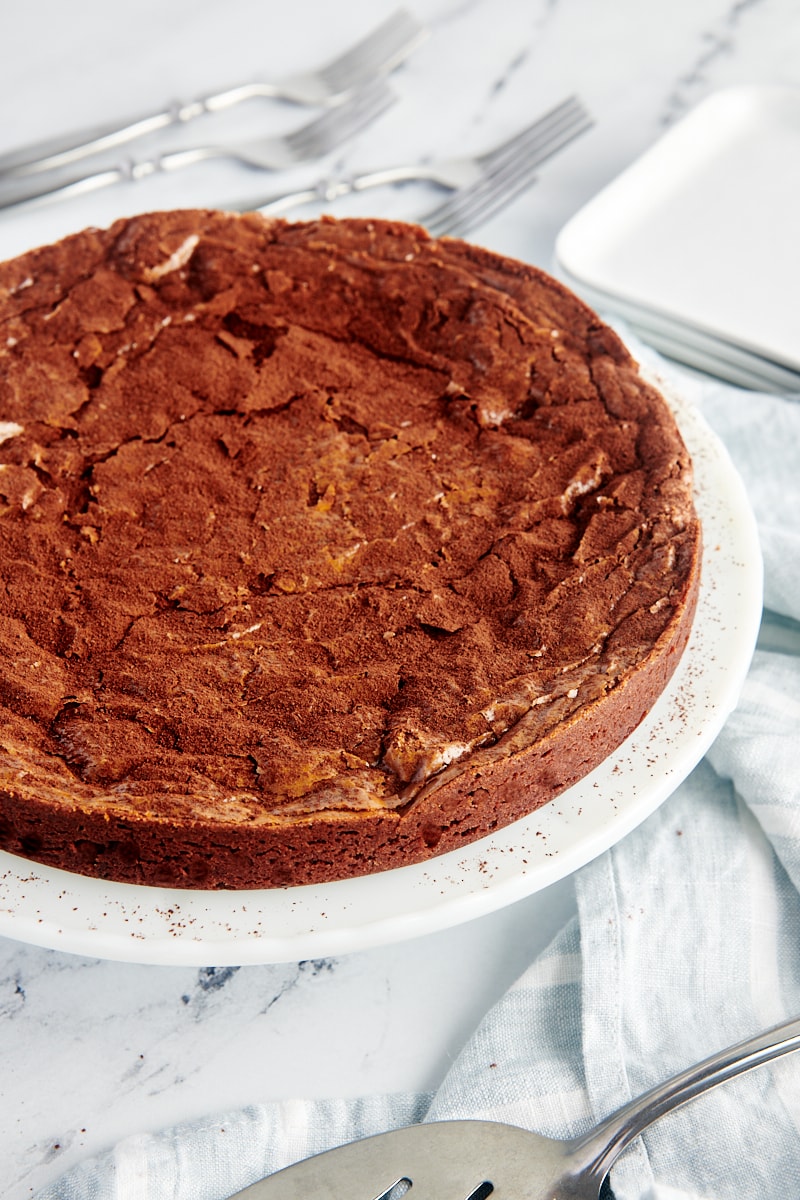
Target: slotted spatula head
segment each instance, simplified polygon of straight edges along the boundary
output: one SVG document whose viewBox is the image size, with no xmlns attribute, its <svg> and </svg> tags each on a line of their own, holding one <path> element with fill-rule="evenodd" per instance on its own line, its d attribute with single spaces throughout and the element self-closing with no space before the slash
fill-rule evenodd
<svg viewBox="0 0 800 1200">
<path fill-rule="evenodd" d="M 308 1158 L 242 1190 L 231 1200 L 396 1200 L 410 1189 L 408 1200 L 510 1200 L 560 1200 L 567 1197 L 583 1200 L 599 1193 L 587 1191 L 575 1180 L 578 1190 L 569 1190 L 570 1143 L 557 1142 L 502 1123 L 464 1120 L 420 1124 L 369 1137 Z"/>
</svg>

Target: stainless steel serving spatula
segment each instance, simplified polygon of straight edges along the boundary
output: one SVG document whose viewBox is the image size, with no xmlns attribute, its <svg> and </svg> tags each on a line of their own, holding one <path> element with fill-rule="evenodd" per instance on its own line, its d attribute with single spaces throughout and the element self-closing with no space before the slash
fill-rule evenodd
<svg viewBox="0 0 800 1200">
<path fill-rule="evenodd" d="M 567 1142 L 555 1141 L 507 1124 L 466 1120 L 424 1123 L 369 1137 L 308 1158 L 242 1190 L 230 1200 L 397 1200 L 411 1188 L 410 1200 L 544 1200 L 597 1200 L 604 1179 L 618 1155 L 650 1124 L 681 1105 L 741 1073 L 800 1048 L 800 1018 L 796 1018 L 731 1047 L 678 1074 L 622 1108 L 584 1136 Z"/>
</svg>

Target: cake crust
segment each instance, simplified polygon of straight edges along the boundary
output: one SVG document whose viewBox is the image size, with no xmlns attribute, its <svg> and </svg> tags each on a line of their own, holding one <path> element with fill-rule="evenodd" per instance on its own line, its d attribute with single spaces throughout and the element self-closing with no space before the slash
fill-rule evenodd
<svg viewBox="0 0 800 1200">
<path fill-rule="evenodd" d="M 539 271 L 458 241 L 433 241 L 414 225 L 362 220 L 290 224 L 249 215 L 180 211 L 142 216 L 78 235 L 0 266 L 0 707 L 0 846 L 39 861 L 108 879 L 173 886 L 244 888 L 312 883 L 385 870 L 453 849 L 533 811 L 589 772 L 628 736 L 664 688 L 688 639 L 698 586 L 700 531 L 692 500 L 690 460 L 664 399 L 644 381 L 618 337 L 566 289 Z"/>
</svg>

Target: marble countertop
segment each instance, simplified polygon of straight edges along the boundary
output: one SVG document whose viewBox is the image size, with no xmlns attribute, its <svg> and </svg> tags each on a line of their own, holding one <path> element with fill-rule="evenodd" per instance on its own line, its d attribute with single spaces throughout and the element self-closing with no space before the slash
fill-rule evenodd
<svg viewBox="0 0 800 1200">
<path fill-rule="evenodd" d="M 334 958 L 251 966 L 154 966 L 89 958 L 0 937 L 0 1108 L 3 1118 L 0 1176 L 5 1200 L 25 1200 L 73 1163 L 138 1130 L 153 1130 L 218 1110 L 288 1096 L 351 1096 L 371 1092 L 434 1089 L 478 1021 L 570 915 L 575 905 L 569 879 L 493 913 L 411 941 Z M 319 167 L 326 175 L 482 148 L 573 92 L 581 97 L 595 120 L 594 129 L 544 167 L 536 186 L 472 236 L 478 242 L 548 269 L 556 235 L 564 221 L 710 91 L 736 83 L 800 83 L 800 10 L 792 0 L 606 0 L 411 0 L 408 6 L 430 27 L 431 37 L 392 78 L 398 102 L 373 126 Z M 392 0 L 365 3 L 298 0 L 287 6 L 256 0 L 141 0 L 134 5 L 32 0 L 6 13 L 0 52 L 0 152 L 57 131 L 124 116 L 177 96 L 185 98 L 246 77 L 278 75 L 325 59 L 393 10 Z M 0 258 L 90 224 L 104 224 L 121 214 L 166 206 L 222 206 L 316 176 L 314 169 L 298 168 L 280 180 L 259 178 L 230 164 L 215 164 L 45 207 L 0 214 Z M 411 218 L 431 204 L 431 189 L 413 185 L 335 209 Z M 236 129 L 269 132 L 290 126 L 297 114 L 283 106 L 251 105 Z"/>
</svg>

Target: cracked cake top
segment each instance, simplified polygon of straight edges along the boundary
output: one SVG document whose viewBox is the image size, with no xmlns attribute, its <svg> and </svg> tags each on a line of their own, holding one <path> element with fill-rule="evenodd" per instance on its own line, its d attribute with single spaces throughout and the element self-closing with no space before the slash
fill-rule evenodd
<svg viewBox="0 0 800 1200">
<path fill-rule="evenodd" d="M 662 399 L 640 379 L 626 349 L 593 313 L 546 275 L 456 241 L 434 242 L 417 227 L 359 220 L 296 224 L 215 213 L 170 212 L 120 221 L 106 231 L 90 230 L 0 267 L 0 703 L 4 707 L 0 777 L 18 788 L 154 813 L 275 820 L 322 811 L 400 809 L 439 777 L 512 738 L 533 739 L 600 694 L 647 655 L 680 606 L 697 540 L 688 457 Z"/>
</svg>

